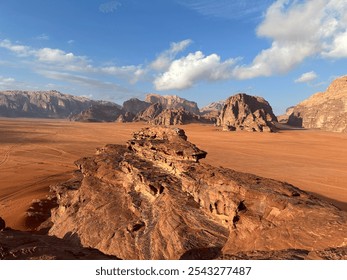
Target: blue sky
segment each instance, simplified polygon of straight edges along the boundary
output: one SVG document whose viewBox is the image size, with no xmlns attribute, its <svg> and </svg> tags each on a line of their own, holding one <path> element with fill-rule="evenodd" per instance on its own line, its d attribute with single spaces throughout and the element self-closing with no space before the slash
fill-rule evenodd
<svg viewBox="0 0 347 280">
<path fill-rule="evenodd" d="M 324 91 L 334 78 L 347 74 L 347 1 L 335 0 L 276 0 L 243 0 L 239 1 L 223 0 L 72 0 L 2 0 L 0 4 L 0 89 L 45 90 L 54 89 L 66 93 L 113 101 L 120 104 L 131 97 L 143 99 L 146 93 L 175 94 L 196 102 L 201 107 L 213 101 L 221 100 L 239 92 L 261 96 L 268 100 L 277 114 L 281 113 L 288 107 L 297 103 L 318 91 Z"/>
</svg>

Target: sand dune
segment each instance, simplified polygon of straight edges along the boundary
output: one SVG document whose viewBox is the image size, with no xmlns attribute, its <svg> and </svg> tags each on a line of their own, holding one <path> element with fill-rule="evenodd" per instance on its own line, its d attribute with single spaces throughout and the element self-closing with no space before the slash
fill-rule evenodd
<svg viewBox="0 0 347 280">
<path fill-rule="evenodd" d="M 117 123 L 80 123 L 52 120 L 12 119 L 0 119 L 0 216 L 4 218 L 9 226 L 18 229 L 27 229 L 25 222 L 25 212 L 33 200 L 45 197 L 48 192 L 49 185 L 69 178 L 74 167 L 73 162 L 81 157 L 94 154 L 96 148 L 109 143 L 124 144 L 131 136 L 133 132 L 147 125 L 142 123 L 121 124 Z M 209 163 L 288 182 L 304 190 L 312 192 L 329 199 L 336 205 L 347 211 L 347 192 L 345 184 L 347 180 L 347 135 L 343 134 L 303 130 L 288 130 L 273 134 L 267 133 L 259 133 L 239 132 L 235 133 L 218 131 L 214 126 L 193 124 L 182 126 L 190 140 L 200 148 L 209 152 L 205 160 Z"/>
</svg>

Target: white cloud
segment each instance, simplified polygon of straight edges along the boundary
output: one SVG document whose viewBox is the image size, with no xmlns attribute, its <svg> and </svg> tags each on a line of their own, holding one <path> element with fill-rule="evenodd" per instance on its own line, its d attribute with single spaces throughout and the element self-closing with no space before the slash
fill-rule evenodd
<svg viewBox="0 0 347 280">
<path fill-rule="evenodd" d="M 9 40 L 5 39 L 0 41 L 0 47 L 10 50 L 10 51 L 15 53 L 19 56 L 28 56 L 32 54 L 32 51 L 30 47 L 24 45 L 14 44 Z"/>
<path fill-rule="evenodd" d="M 137 82 L 145 76 L 147 72 L 147 69 L 144 69 L 141 65 L 135 66 L 137 65 L 131 65 L 127 66 L 113 66 L 103 67 L 97 70 L 95 71 L 97 71 L 121 78 L 128 80 L 131 83 L 135 83 Z"/>
<path fill-rule="evenodd" d="M 13 84 L 15 81 L 15 79 L 10 77 L 6 77 L 0 76 L 0 86 L 7 86 Z"/>
<path fill-rule="evenodd" d="M 235 78 L 240 79 L 248 79 L 260 76 L 270 76 L 276 74 L 282 74 L 289 71 L 309 57 L 315 56 L 341 58 L 347 56 L 347 1 L 329 0 L 301 1 L 294 0 L 279 0 L 270 6 L 265 15 L 263 22 L 257 27 L 257 35 L 261 37 L 266 37 L 272 39 L 272 44 L 270 48 L 261 51 L 254 59 L 251 65 L 244 65 L 236 67 L 234 71 Z"/>
<path fill-rule="evenodd" d="M 48 35 L 43 33 L 43 34 L 38 35 L 35 39 L 43 41 L 49 40 L 50 38 Z"/>
<path fill-rule="evenodd" d="M 155 89 L 160 90 L 183 89 L 191 87 L 195 82 L 203 80 L 208 81 L 213 81 L 226 79 L 230 79 L 230 68 L 236 62 L 232 59 L 222 62 L 219 56 L 215 54 L 206 56 L 200 51 L 188 54 L 186 57 L 183 57 L 172 62 L 167 72 L 160 75 L 154 80 Z"/>
<path fill-rule="evenodd" d="M 183 51 L 184 50 L 191 44 L 192 44 L 192 40 L 191 39 L 187 39 L 179 42 L 175 42 L 171 43 L 170 47 L 171 48 L 161 53 L 150 65 L 151 68 L 157 71 L 164 71 L 168 69 L 172 61 L 177 55 L 178 53 Z"/>
<path fill-rule="evenodd" d="M 295 83 L 305 83 L 310 82 L 316 79 L 317 78 L 317 74 L 313 71 L 309 72 L 307 72 L 302 74 L 300 77 L 295 80 Z"/>
<path fill-rule="evenodd" d="M 121 5 L 122 4 L 118 1 L 109 1 L 104 3 L 99 6 L 99 10 L 104 13 L 111 13 L 117 10 Z"/>
<path fill-rule="evenodd" d="M 77 75 L 65 72 L 52 71 L 46 70 L 39 70 L 38 73 L 46 77 L 51 79 L 60 80 L 72 83 L 74 83 L 87 87 L 91 87 L 99 89 L 106 90 L 114 91 L 118 93 L 128 93 L 132 92 L 130 90 L 119 85 L 114 83 L 106 82 L 95 79 L 85 76 L 81 75 Z"/>
</svg>

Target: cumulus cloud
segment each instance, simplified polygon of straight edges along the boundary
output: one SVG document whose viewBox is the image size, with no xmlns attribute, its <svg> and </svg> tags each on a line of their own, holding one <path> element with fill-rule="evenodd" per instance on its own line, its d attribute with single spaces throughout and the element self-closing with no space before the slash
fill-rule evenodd
<svg viewBox="0 0 347 280">
<path fill-rule="evenodd" d="M 183 51 L 184 50 L 190 45 L 191 45 L 192 41 L 191 39 L 187 39 L 179 42 L 175 42 L 171 43 L 170 48 L 167 50 L 161 53 L 150 65 L 151 68 L 157 71 L 164 71 L 168 69 L 172 60 L 176 57 L 178 53 Z"/>
<path fill-rule="evenodd" d="M 121 5 L 122 4 L 118 1 L 110 1 L 108 2 L 102 3 L 99 7 L 99 11 L 101 11 L 103 13 L 111 13 L 117 10 Z"/>
<path fill-rule="evenodd" d="M 32 51 L 30 47 L 23 45 L 17 44 L 13 44 L 10 40 L 4 39 L 6 40 L 0 40 L 0 47 L 10 50 L 10 51 L 15 53 L 19 56 L 28 56 L 32 54 Z"/>
<path fill-rule="evenodd" d="M 304 73 L 303 73 L 300 77 L 295 80 L 295 83 L 305 83 L 315 80 L 317 78 L 317 74 L 313 71 L 308 72 Z"/>
<path fill-rule="evenodd" d="M 200 51 L 188 54 L 187 56 L 173 61 L 170 65 L 168 71 L 158 76 L 154 81 L 155 89 L 160 90 L 183 89 L 191 87 L 195 82 L 203 80 L 208 81 L 213 81 L 226 79 L 230 78 L 230 68 L 236 61 L 232 59 L 222 62 L 220 58 L 217 54 L 213 54 L 206 56 Z"/>
<path fill-rule="evenodd" d="M 251 65 L 243 65 L 236 67 L 234 72 L 235 78 L 242 79 L 247 79 L 262 76 L 268 76 L 285 73 L 289 71 L 309 57 L 315 56 L 341 58 L 347 56 L 347 1 L 329 0 L 301 1 L 292 0 L 278 0 L 268 8 L 263 21 L 257 28 L 257 36 L 269 38 L 273 41 L 270 48 L 263 50 L 255 57 Z"/>
</svg>

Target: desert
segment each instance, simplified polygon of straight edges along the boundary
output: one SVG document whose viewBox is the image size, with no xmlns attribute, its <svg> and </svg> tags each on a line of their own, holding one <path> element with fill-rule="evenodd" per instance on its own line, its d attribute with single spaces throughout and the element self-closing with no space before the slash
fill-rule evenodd
<svg viewBox="0 0 347 280">
<path fill-rule="evenodd" d="M 18 119 L 0 118 L 1 148 L 0 216 L 6 221 L 6 226 L 15 230 L 26 231 L 34 231 L 39 224 L 30 217 L 30 209 L 36 203 L 50 195 L 50 186 L 58 185 L 72 178 L 76 168 L 74 162 L 82 158 L 90 157 L 107 144 L 118 145 L 125 145 L 136 131 L 146 128 L 154 129 L 161 126 L 150 125 L 142 122 L 126 123 L 86 123 L 46 119 Z M 259 133 L 243 131 L 229 132 L 210 124 L 188 124 L 174 127 L 183 128 L 188 139 L 207 154 L 206 158 L 200 159 L 202 163 L 248 173 L 285 182 L 328 202 L 325 207 L 337 207 L 345 212 L 347 208 L 347 195 L 344 183 L 347 179 L 347 175 L 344 168 L 347 164 L 347 135 L 343 134 L 316 130 L 294 129 L 286 129 L 276 133 Z M 261 247 L 262 251 L 245 248 L 240 248 L 241 252 L 247 251 L 246 256 L 239 252 L 227 252 L 218 258 L 263 258 L 267 255 L 271 258 L 306 258 L 308 253 L 286 251 L 286 247 L 271 248 Z M 139 258 L 136 254 L 114 252 L 108 251 L 101 247 L 102 252 L 123 258 Z M 215 258 L 219 256 L 208 252 L 196 252 L 186 255 L 193 258 Z M 65 239 L 60 220 L 54 228 L 52 235 Z M 313 259 L 332 254 L 318 251 L 314 253 Z M 154 255 L 154 258 L 179 258 L 177 255 Z M 227 233 L 223 233 L 222 244 L 228 240 Z M 346 254 L 342 252 L 337 253 L 340 259 Z M 150 258 L 145 253 L 141 258 Z M 82 247 L 93 247 L 88 243 Z M 49 209 L 44 209 L 48 214 L 45 218 L 49 216 Z M 96 259 L 101 256 L 91 255 Z M 67 221 L 63 219 L 63 225 Z"/>
</svg>

